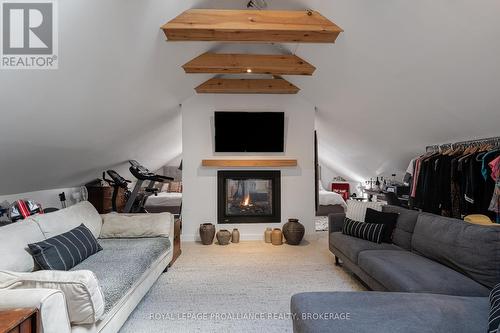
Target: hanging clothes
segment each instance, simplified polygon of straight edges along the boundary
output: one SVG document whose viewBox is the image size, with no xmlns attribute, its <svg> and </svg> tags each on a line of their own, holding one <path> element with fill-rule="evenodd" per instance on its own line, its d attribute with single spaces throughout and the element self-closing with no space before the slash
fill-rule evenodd
<svg viewBox="0 0 500 333">
<path fill-rule="evenodd" d="M 491 173 L 491 178 L 495 181 L 495 185 L 492 196 L 490 204 L 488 209 L 496 214 L 496 223 L 500 223 L 500 156 L 498 156 L 487 165 L 490 167 Z"/>
<path fill-rule="evenodd" d="M 498 206 L 492 195 L 497 187 L 498 176 L 493 179 L 491 163 L 499 164 L 500 150 L 476 146 L 469 149 L 449 149 L 444 152 L 432 152 L 413 158 L 409 163 L 405 180 L 411 184 L 410 197 L 411 206 L 431 213 L 458 218 L 472 214 L 482 214 L 494 219 L 496 218 L 495 210 L 490 208 Z"/>
</svg>

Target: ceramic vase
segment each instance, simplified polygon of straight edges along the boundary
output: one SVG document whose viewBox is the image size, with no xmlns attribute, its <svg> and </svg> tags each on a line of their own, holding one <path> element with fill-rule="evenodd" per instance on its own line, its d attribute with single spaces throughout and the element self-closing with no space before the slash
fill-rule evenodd
<svg viewBox="0 0 500 333">
<path fill-rule="evenodd" d="M 216 236 L 219 245 L 228 245 L 231 239 L 232 234 L 231 233 L 231 232 L 225 229 L 222 229 L 217 232 Z"/>
<path fill-rule="evenodd" d="M 272 241 L 272 228 L 266 228 L 264 235 L 265 243 L 271 243 Z"/>
<path fill-rule="evenodd" d="M 287 244 L 292 245 L 299 245 L 302 240 L 304 236 L 305 231 L 305 227 L 300 223 L 298 219 L 289 219 L 287 223 L 283 226 L 283 234 L 287 242 Z"/>
<path fill-rule="evenodd" d="M 215 227 L 213 224 L 209 223 L 203 223 L 205 224 L 200 224 L 199 233 L 200 231 L 200 237 L 203 245 L 212 245 L 215 234 Z"/>
<path fill-rule="evenodd" d="M 239 243 L 240 239 L 240 233 L 238 229 L 236 228 L 234 228 L 232 232 L 232 243 Z"/>
<path fill-rule="evenodd" d="M 273 246 L 274 245 L 282 245 L 282 233 L 281 229 L 277 228 L 275 228 L 272 232 L 272 237 L 271 237 Z"/>
</svg>

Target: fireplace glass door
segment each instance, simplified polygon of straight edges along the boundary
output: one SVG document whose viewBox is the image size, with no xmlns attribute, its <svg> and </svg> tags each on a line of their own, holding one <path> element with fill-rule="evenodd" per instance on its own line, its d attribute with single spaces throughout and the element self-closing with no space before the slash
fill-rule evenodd
<svg viewBox="0 0 500 333">
<path fill-rule="evenodd" d="M 226 179 L 226 190 L 225 210 L 227 216 L 246 216 L 265 215 L 267 216 L 272 214 L 272 180 L 262 179 Z"/>
<path fill-rule="evenodd" d="M 218 205 L 219 223 L 253 223 L 280 222 L 280 171 L 219 171 L 218 176 Z"/>
</svg>

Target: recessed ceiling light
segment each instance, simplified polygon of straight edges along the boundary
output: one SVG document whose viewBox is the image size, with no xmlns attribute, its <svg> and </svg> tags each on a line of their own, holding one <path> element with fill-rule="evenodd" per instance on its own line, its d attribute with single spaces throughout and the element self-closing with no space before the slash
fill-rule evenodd
<svg viewBox="0 0 500 333">
<path fill-rule="evenodd" d="M 252 68 L 251 70 L 250 68 L 246 70 L 248 74 L 249 73 L 252 73 Z"/>
</svg>

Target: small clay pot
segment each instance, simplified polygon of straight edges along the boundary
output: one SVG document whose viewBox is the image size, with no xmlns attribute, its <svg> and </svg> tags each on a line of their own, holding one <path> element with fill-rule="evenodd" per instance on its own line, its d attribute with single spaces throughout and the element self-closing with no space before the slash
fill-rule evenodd
<svg viewBox="0 0 500 333">
<path fill-rule="evenodd" d="M 265 244 L 266 243 L 271 243 L 272 241 L 272 228 L 266 228 L 264 235 Z"/>
<path fill-rule="evenodd" d="M 231 238 L 232 243 L 239 243 L 240 239 L 240 233 L 238 229 L 236 228 L 234 228 L 232 232 L 232 240 Z"/>
<path fill-rule="evenodd" d="M 199 233 L 200 231 L 200 237 L 203 245 L 212 245 L 215 234 L 215 227 L 213 224 L 209 223 L 203 223 L 205 224 L 200 224 Z"/>
<path fill-rule="evenodd" d="M 222 229 L 217 232 L 216 236 L 219 245 L 227 245 L 230 243 L 231 237 L 232 236 L 231 232 L 225 229 Z"/>
<path fill-rule="evenodd" d="M 273 246 L 274 245 L 282 245 L 283 241 L 282 237 L 283 238 L 281 229 L 277 228 L 274 228 L 272 232 L 272 237 L 271 237 Z"/>
</svg>

